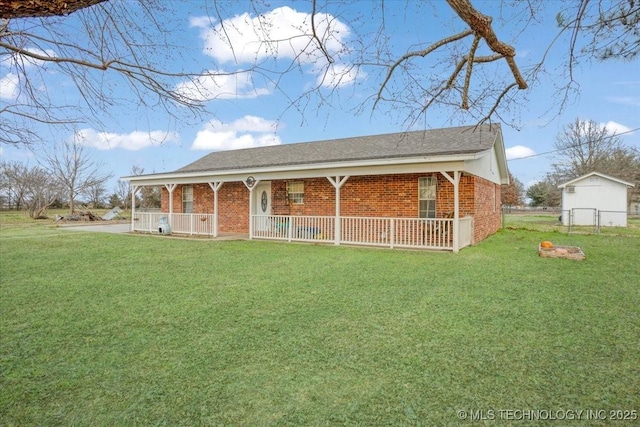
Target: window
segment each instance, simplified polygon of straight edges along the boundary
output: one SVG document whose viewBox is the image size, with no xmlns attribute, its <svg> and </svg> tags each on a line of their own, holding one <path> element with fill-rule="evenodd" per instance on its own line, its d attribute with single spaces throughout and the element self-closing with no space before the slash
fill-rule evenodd
<svg viewBox="0 0 640 427">
<path fill-rule="evenodd" d="M 294 204 L 304 204 L 304 182 L 287 182 L 287 190 L 289 201 Z"/>
<path fill-rule="evenodd" d="M 193 186 L 182 186 L 182 213 L 193 213 Z"/>
<path fill-rule="evenodd" d="M 436 218 L 436 184 L 437 180 L 434 176 L 429 177 L 419 178 L 419 218 Z"/>
</svg>

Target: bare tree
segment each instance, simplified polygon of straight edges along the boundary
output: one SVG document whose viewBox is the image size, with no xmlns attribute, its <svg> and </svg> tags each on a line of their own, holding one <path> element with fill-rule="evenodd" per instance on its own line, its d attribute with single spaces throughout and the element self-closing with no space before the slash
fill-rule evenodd
<svg viewBox="0 0 640 427">
<path fill-rule="evenodd" d="M 30 168 L 25 164 L 18 162 L 3 162 L 0 166 L 0 177 L 2 184 L 2 193 L 8 207 L 17 210 L 21 210 L 22 209 L 29 184 L 29 176 Z"/>
<path fill-rule="evenodd" d="M 10 192 L 11 188 L 9 180 L 4 171 L 4 162 L 0 162 L 0 210 L 5 209 L 11 209 L 12 205 L 11 204 Z"/>
<path fill-rule="evenodd" d="M 88 187 L 84 192 L 84 196 L 86 197 L 86 201 L 91 204 L 95 208 L 100 208 L 104 206 L 105 202 L 106 189 L 104 180 L 101 182 L 96 182 Z"/>
<path fill-rule="evenodd" d="M 27 190 L 25 196 L 25 206 L 30 217 L 34 219 L 45 218 L 46 211 L 55 203 L 63 197 L 64 190 L 58 181 L 52 180 L 49 172 L 40 166 L 36 166 L 29 170 L 27 178 Z"/>
<path fill-rule="evenodd" d="M 77 10 L 105 1 L 106 0 L 32 0 L 28 1 L 20 0 L 0 0 L 0 15 L 4 18 L 9 17 L 14 18 L 35 17 L 56 16 L 67 15 Z"/>
<path fill-rule="evenodd" d="M 36 1 L 0 0 L 0 60 L 7 65 L 11 81 L 17 92 L 14 100 L 0 108 L 0 141 L 12 144 L 27 143 L 39 135 L 33 123 L 72 125 L 82 122 L 101 124 L 104 113 L 115 105 L 122 109 L 125 103 L 156 109 L 161 107 L 170 115 L 202 112 L 205 103 L 215 97 L 206 86 L 216 83 L 215 78 L 232 74 L 256 73 L 270 81 L 276 90 L 284 91 L 281 81 L 288 75 L 303 72 L 306 65 L 321 73 L 316 82 L 300 92 L 284 93 L 290 101 L 290 106 L 304 114 L 307 108 L 334 106 L 340 101 L 343 83 L 364 75 L 375 86 L 355 112 L 371 109 L 395 116 L 410 126 L 438 105 L 462 115 L 465 120 L 489 121 L 497 119 L 507 123 L 502 114 L 521 106 L 530 90 L 547 81 L 549 49 L 539 58 L 523 67 L 517 56 L 517 32 L 542 19 L 542 11 L 557 6 L 557 36 L 551 44 L 565 43 L 565 63 L 552 65 L 561 71 L 553 78 L 559 94 L 558 109 L 562 109 L 572 94 L 580 90 L 573 72 L 580 59 L 633 59 L 637 55 L 639 43 L 640 1 L 585 0 L 551 3 L 541 0 L 501 3 L 504 10 L 513 9 L 517 28 L 512 40 L 504 40 L 494 28 L 496 21 L 473 6 L 469 0 L 446 0 L 455 18 L 443 31 L 441 39 L 422 44 L 401 47 L 404 52 L 398 56 L 397 41 L 392 38 L 393 29 L 386 26 L 386 17 L 399 9 L 383 1 L 372 2 L 366 17 L 352 11 L 349 0 L 339 5 L 310 0 L 310 19 L 296 28 L 297 34 L 283 41 L 265 17 L 272 6 L 258 0 L 246 4 L 254 18 L 251 29 L 261 52 L 250 65 L 237 60 L 244 46 L 235 45 L 230 34 L 238 30 L 228 18 L 233 15 L 222 0 L 214 0 L 206 10 L 210 15 L 210 25 L 222 41 L 226 42 L 239 68 L 229 74 L 216 69 L 194 71 L 187 69 L 186 46 L 176 46 L 170 37 L 176 24 L 171 11 L 181 3 L 156 0 L 118 0 Z M 74 81 L 81 96 L 80 105 L 64 103 L 40 89 L 38 73 L 44 73 L 49 66 Z M 406 2 L 407 11 L 439 23 L 427 2 Z M 346 29 L 352 34 L 347 43 L 336 37 L 338 20 L 350 23 Z M 112 88 L 122 84 L 129 86 L 133 99 L 119 99 Z M 286 46 L 297 46 L 286 59 L 279 53 Z M 168 70 L 164 60 L 169 57 L 181 68 Z M 369 25 L 371 21 L 380 23 L 378 31 L 371 32 Z M 174 105 L 184 105 L 187 109 L 176 109 Z M 73 12 L 71 17 L 61 16 Z"/>
<path fill-rule="evenodd" d="M 568 180 L 595 171 L 607 174 L 629 181 L 634 182 L 634 176 L 640 168 L 636 151 L 624 145 L 621 137 L 608 129 L 592 120 L 585 121 L 577 118 L 564 129 L 556 138 L 554 145 L 557 161 L 552 165 L 555 173 L 563 180 Z"/>
<path fill-rule="evenodd" d="M 126 210 L 131 208 L 131 187 L 128 181 L 119 180 L 113 193 L 117 198 L 121 204 L 121 207 Z"/>
<path fill-rule="evenodd" d="M 577 119 L 566 127 L 556 138 L 554 146 L 557 152 L 555 156 L 557 160 L 552 165 L 552 171 L 549 175 L 554 177 L 554 181 L 558 184 L 591 172 L 598 172 L 636 184 L 635 187 L 629 188 L 629 204 L 640 195 L 640 151 L 636 148 L 625 146 L 621 137 L 603 126 L 591 120 L 584 121 Z"/>
<path fill-rule="evenodd" d="M 442 24 L 434 2 L 406 2 L 403 9 L 383 1 L 370 3 L 366 16 L 353 14 L 348 3 L 340 9 L 331 4 L 311 0 L 310 27 L 299 35 L 307 44 L 288 62 L 281 62 L 281 67 L 273 66 L 261 57 L 254 65 L 268 75 L 273 75 L 276 88 L 285 74 L 300 72 L 300 57 L 313 58 L 314 67 L 321 70 L 321 77 L 302 94 L 288 94 L 292 105 L 304 115 L 307 108 L 328 105 L 335 106 L 342 96 L 339 90 L 345 81 L 357 80 L 358 74 L 374 84 L 375 92 L 366 94 L 366 99 L 354 112 L 359 113 L 372 109 L 396 118 L 410 127 L 436 107 L 443 107 L 453 116 L 458 115 L 466 121 L 475 119 L 479 123 L 495 120 L 509 122 L 502 113 L 518 109 L 525 103 L 529 92 L 540 85 L 552 83 L 557 89 L 557 99 L 551 101 L 549 110 L 562 111 L 571 97 L 579 92 L 579 86 L 575 80 L 574 69 L 578 62 L 584 60 L 632 59 L 639 43 L 640 2 L 630 1 L 585 0 L 554 3 L 538 0 L 519 2 L 501 1 L 501 9 L 511 11 L 516 20 L 509 23 L 517 28 L 510 37 L 522 35 L 527 27 L 540 22 L 551 7 L 557 7 L 557 35 L 540 57 L 519 65 L 515 41 L 501 39 L 494 27 L 494 18 L 484 14 L 472 5 L 470 0 L 446 0 L 457 18 L 450 26 L 442 25 L 442 36 L 436 40 L 417 45 L 407 45 L 398 56 L 398 40 L 393 37 L 393 28 L 386 26 L 387 17 L 397 13 L 424 16 L 425 26 L 430 22 Z M 284 41 L 270 34 L 272 26 L 265 19 L 256 19 L 249 31 L 257 34 L 256 39 L 276 59 Z M 233 37 L 226 37 L 237 30 L 232 20 L 225 21 L 226 17 L 221 7 L 216 7 L 215 31 L 234 53 L 243 46 L 233 46 Z M 339 48 L 331 32 L 337 29 L 331 24 L 339 19 L 350 24 L 348 29 L 353 36 Z M 548 63 L 551 48 L 561 49 L 564 63 Z M 266 16 L 265 10 L 256 2 L 252 2 L 252 11 L 259 17 Z M 379 22 L 379 29 L 371 33 L 370 22 Z M 333 10 L 340 10 L 340 16 L 330 15 Z M 602 54 L 604 48 L 618 45 Z M 559 71 L 549 77 L 551 68 Z"/>
<path fill-rule="evenodd" d="M 69 206 L 70 213 L 74 213 L 75 201 L 78 195 L 84 193 L 95 186 L 103 184 L 113 175 L 103 171 L 104 163 L 94 160 L 85 150 L 85 148 L 77 139 L 65 141 L 46 153 L 43 162 L 50 174 L 50 179 L 58 182 L 65 190 Z"/>
<path fill-rule="evenodd" d="M 159 208 L 161 202 L 160 198 L 161 196 L 159 187 L 149 186 L 142 186 L 140 189 L 140 201 L 139 201 L 141 209 Z M 131 170 L 131 175 L 144 175 L 144 168 L 134 165 Z M 129 198 L 130 196 L 130 190 L 129 188 Z"/>
<path fill-rule="evenodd" d="M 61 188 L 56 180 L 52 180 L 48 172 L 40 166 L 31 167 L 27 164 L 18 162 L 12 162 L 8 163 L 3 163 L 0 168 L 0 176 L 4 185 L 3 189 L 9 205 L 17 210 L 26 209 L 28 214 L 33 218 L 40 218 L 44 216 L 47 209 L 61 198 L 63 193 Z"/>
<path fill-rule="evenodd" d="M 168 37 L 173 29 L 168 8 L 171 4 L 157 0 L 106 1 L 100 0 L 77 0 L 33 1 L 1 0 L 0 5 L 0 60 L 3 64 L 5 84 L 12 90 L 5 89 L 4 97 L 8 99 L 0 108 L 0 142 L 7 144 L 30 144 L 39 137 L 36 124 L 67 126 L 71 130 L 77 123 L 89 123 L 101 128 L 111 108 L 117 105 L 120 110 L 126 105 L 162 108 L 170 115 L 175 116 L 186 113 L 192 116 L 204 110 L 202 100 L 174 90 L 178 82 L 203 74 L 169 69 L 165 60 L 169 56 L 179 60 L 184 49 L 171 43 Z M 52 70 L 68 78 L 75 84 L 80 100 L 67 100 L 52 93 L 52 88 L 42 88 L 45 74 Z M 123 99 L 116 94 L 118 87 L 128 87 L 131 97 Z M 172 61 L 179 66 L 189 61 Z M 62 16 L 73 12 L 72 16 Z"/>
<path fill-rule="evenodd" d="M 570 53 L 574 61 L 579 54 L 599 60 L 620 59 L 628 61 L 634 60 L 640 52 L 640 5 L 634 0 L 612 1 L 608 2 L 600 1 L 580 0 L 575 18 L 564 12 L 558 13 L 557 18 L 559 26 L 572 31 L 572 42 L 570 46 Z M 579 33 L 583 33 L 587 37 L 587 41 L 578 53 L 576 44 Z"/>
</svg>

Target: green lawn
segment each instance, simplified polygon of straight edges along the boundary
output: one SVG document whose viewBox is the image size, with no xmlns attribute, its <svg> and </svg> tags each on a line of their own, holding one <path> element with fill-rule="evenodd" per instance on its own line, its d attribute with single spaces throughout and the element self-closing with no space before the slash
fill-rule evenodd
<svg viewBox="0 0 640 427">
<path fill-rule="evenodd" d="M 503 222 L 505 227 L 510 228 L 519 228 L 537 231 L 551 231 L 563 233 L 568 233 L 568 226 L 563 226 L 559 219 L 559 212 L 545 214 L 506 214 Z M 572 226 L 572 234 L 595 234 L 608 235 L 631 236 L 640 237 L 640 217 L 636 216 L 628 216 L 628 227 L 601 227 L 599 231 L 595 230 L 593 226 Z"/>
<path fill-rule="evenodd" d="M 141 236 L 70 232 L 52 227 L 50 222 L 31 223 L 10 221 L 0 215 L 0 425 L 235 425 L 360 425 L 364 426 L 443 425 L 478 425 L 482 423 L 459 419 L 457 411 L 478 411 L 493 424 L 515 425 L 506 411 L 599 411 L 609 419 L 611 410 L 640 411 L 640 236 L 578 235 L 526 230 L 513 226 L 458 254 L 248 241 L 220 242 Z M 537 257 L 537 243 L 545 238 L 559 244 L 580 246 L 588 258 L 582 261 Z M 569 425 L 608 425 L 612 420 L 582 419 Z M 614 425 L 638 425 L 637 418 Z"/>
</svg>

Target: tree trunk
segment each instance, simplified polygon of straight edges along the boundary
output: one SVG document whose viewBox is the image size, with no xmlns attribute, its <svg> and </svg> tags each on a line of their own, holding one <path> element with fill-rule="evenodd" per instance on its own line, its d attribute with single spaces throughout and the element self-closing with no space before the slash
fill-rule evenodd
<svg viewBox="0 0 640 427">
<path fill-rule="evenodd" d="M 17 18 L 36 17 L 58 16 L 67 15 L 76 11 L 102 2 L 107 0 L 0 0 L 0 18 L 7 19 Z"/>
</svg>

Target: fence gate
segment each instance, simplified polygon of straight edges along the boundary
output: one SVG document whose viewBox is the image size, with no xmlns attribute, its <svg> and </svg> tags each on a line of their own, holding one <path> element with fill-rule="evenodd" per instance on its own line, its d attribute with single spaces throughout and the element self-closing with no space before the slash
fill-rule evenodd
<svg viewBox="0 0 640 427">
<path fill-rule="evenodd" d="M 577 226 L 591 226 L 594 233 L 597 232 L 598 216 L 598 210 L 594 208 L 572 208 L 569 217 L 569 221 L 568 232 L 571 233 L 572 227 Z"/>
</svg>

